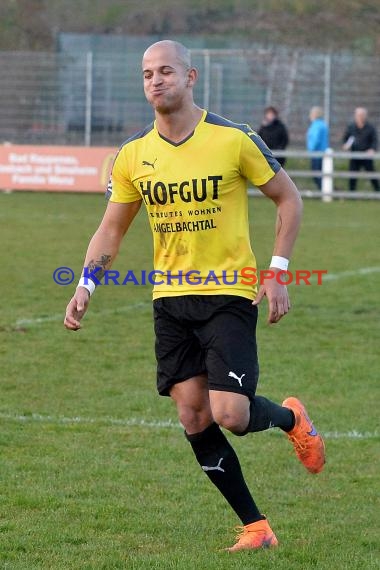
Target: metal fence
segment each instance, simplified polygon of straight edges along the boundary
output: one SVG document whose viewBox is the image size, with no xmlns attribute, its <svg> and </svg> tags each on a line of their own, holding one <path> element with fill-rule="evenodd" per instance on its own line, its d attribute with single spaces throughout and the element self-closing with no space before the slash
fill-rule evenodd
<svg viewBox="0 0 380 570">
<path fill-rule="evenodd" d="M 0 140 L 16 143 L 118 145 L 128 136 L 145 126 L 152 118 L 152 111 L 144 99 L 140 66 L 141 54 L 134 51 L 121 54 L 109 53 L 103 50 L 70 53 L 0 52 L 0 71 L 2 79 L 0 94 Z M 317 104 L 325 108 L 325 116 L 331 127 L 331 146 L 339 149 L 343 132 L 355 106 L 366 106 L 375 125 L 380 125 L 380 58 L 337 54 L 315 54 L 296 51 L 256 48 L 252 50 L 192 49 L 194 65 L 200 70 L 200 78 L 195 93 L 198 104 L 238 122 L 248 122 L 257 130 L 265 105 L 272 104 L 278 106 L 290 132 L 292 148 L 303 148 L 310 107 Z"/>
<path fill-rule="evenodd" d="M 324 152 L 310 152 L 298 150 L 274 152 L 275 155 L 279 155 L 287 160 L 286 171 L 296 183 L 303 197 L 321 199 L 325 202 L 330 202 L 334 199 L 351 199 L 380 200 L 380 191 L 374 191 L 374 186 L 380 187 L 380 172 L 358 171 L 351 171 L 346 169 L 352 159 L 368 163 L 369 159 L 376 167 L 376 160 L 380 165 L 380 153 L 334 151 L 330 147 Z M 349 191 L 349 179 L 356 179 L 361 185 L 360 191 Z M 321 170 L 311 170 L 311 158 L 321 158 Z M 249 190 L 249 195 L 261 195 L 255 190 Z M 321 188 L 317 190 L 316 179 L 320 181 Z"/>
</svg>

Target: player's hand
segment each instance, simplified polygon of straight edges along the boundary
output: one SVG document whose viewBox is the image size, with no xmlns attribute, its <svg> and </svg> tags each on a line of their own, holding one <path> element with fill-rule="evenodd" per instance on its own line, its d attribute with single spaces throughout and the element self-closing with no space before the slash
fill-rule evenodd
<svg viewBox="0 0 380 570">
<path fill-rule="evenodd" d="M 89 292 L 86 288 L 82 287 L 78 287 L 76 290 L 74 295 L 67 306 L 66 311 L 64 322 L 64 325 L 67 329 L 76 331 L 81 328 L 80 322 L 84 315 L 88 307 L 90 296 Z"/>
<path fill-rule="evenodd" d="M 264 297 L 267 297 L 269 306 L 268 321 L 269 324 L 277 323 L 281 318 L 289 312 L 290 308 L 290 300 L 288 295 L 287 286 L 279 284 L 275 277 L 270 278 L 266 278 L 260 287 L 257 296 L 252 305 L 258 305 Z M 269 269 L 276 274 L 282 270 L 273 267 Z"/>
</svg>

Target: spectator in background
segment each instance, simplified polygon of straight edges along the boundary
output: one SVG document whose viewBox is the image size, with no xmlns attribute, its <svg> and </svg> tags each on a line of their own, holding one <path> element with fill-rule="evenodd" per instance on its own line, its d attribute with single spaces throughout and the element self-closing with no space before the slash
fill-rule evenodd
<svg viewBox="0 0 380 570">
<path fill-rule="evenodd" d="M 366 108 L 358 107 L 354 113 L 354 122 L 348 125 L 343 138 L 343 149 L 354 152 L 367 152 L 369 156 L 377 150 L 377 135 L 376 130 L 372 124 L 367 121 L 368 112 Z M 375 171 L 373 158 L 363 159 L 351 158 L 349 164 L 349 171 L 358 171 L 363 169 L 371 173 Z M 349 191 L 356 191 L 357 178 L 349 178 Z M 370 180 L 375 191 L 380 191 L 379 180 L 375 178 Z"/>
<path fill-rule="evenodd" d="M 313 152 L 321 151 L 322 152 L 326 151 L 329 145 L 329 129 L 323 118 L 323 111 L 321 107 L 315 106 L 311 108 L 309 116 L 310 120 L 310 125 L 307 131 L 306 138 L 306 146 L 308 151 Z M 322 171 L 322 157 L 314 158 L 311 159 L 311 169 L 314 171 Z M 322 182 L 322 178 L 320 176 L 312 178 L 314 181 L 318 189 L 321 190 Z"/>
<path fill-rule="evenodd" d="M 289 137 L 287 129 L 283 122 L 279 118 L 279 112 L 274 106 L 265 107 L 263 120 L 258 132 L 259 136 L 263 139 L 267 146 L 272 150 L 285 150 L 289 142 Z M 276 156 L 279 163 L 284 166 L 286 161 L 286 157 Z"/>
</svg>

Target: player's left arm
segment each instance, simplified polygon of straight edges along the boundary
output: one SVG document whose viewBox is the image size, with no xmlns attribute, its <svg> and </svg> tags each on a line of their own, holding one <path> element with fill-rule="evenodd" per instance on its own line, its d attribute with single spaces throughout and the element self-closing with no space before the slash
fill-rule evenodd
<svg viewBox="0 0 380 570">
<path fill-rule="evenodd" d="M 295 241 L 299 230 L 302 214 L 302 201 L 299 193 L 294 183 L 282 168 L 269 181 L 259 187 L 261 191 L 275 203 L 277 207 L 276 234 L 273 255 L 290 259 Z M 264 296 L 268 298 L 269 310 L 268 323 L 276 323 L 290 310 L 290 302 L 286 286 L 278 283 L 276 279 L 271 279 L 266 279 L 260 288 L 254 303 L 258 305 Z M 270 268 L 276 275 L 280 270 L 276 268 Z"/>
</svg>

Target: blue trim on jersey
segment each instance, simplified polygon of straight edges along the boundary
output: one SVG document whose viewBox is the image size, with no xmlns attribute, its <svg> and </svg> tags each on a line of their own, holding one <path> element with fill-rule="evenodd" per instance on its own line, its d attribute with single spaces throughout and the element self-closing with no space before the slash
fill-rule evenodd
<svg viewBox="0 0 380 570">
<path fill-rule="evenodd" d="M 248 124 L 235 123 L 231 121 L 213 113 L 207 112 L 205 119 L 205 123 L 213 124 L 218 126 L 225 127 L 234 128 L 246 134 L 258 148 L 261 152 L 272 170 L 276 173 L 281 169 L 281 166 L 265 143 L 258 134 L 254 132 Z"/>
<path fill-rule="evenodd" d="M 142 138 L 152 131 L 154 127 L 154 123 L 153 122 L 148 125 L 142 130 L 136 133 L 129 138 L 123 143 L 122 142 L 121 148 L 125 146 L 127 144 L 135 140 Z"/>
<path fill-rule="evenodd" d="M 227 127 L 236 128 L 241 131 L 246 132 L 247 126 L 248 128 L 250 127 L 246 124 L 235 123 L 229 120 L 214 113 L 208 112 L 207 113 L 204 122 L 212 124 L 219 126 L 223 126 Z"/>
<path fill-rule="evenodd" d="M 126 140 L 120 147 L 117 153 L 113 162 L 113 165 L 117 157 L 124 146 L 133 141 L 142 138 L 152 131 L 154 127 L 154 122 L 148 125 L 142 130 L 136 133 Z M 112 187 L 111 176 L 105 193 L 105 197 L 108 202 L 112 195 Z M 111 174 L 112 176 L 112 172 L 113 167 L 112 165 Z"/>
</svg>

